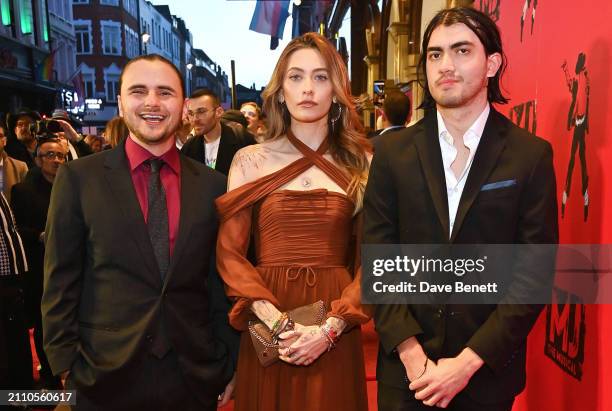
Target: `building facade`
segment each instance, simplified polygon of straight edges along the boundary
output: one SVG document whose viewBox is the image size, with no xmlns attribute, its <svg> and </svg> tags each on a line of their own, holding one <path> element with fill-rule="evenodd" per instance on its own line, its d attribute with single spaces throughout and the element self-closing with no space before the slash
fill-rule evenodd
<svg viewBox="0 0 612 411">
<path fill-rule="evenodd" d="M 86 101 L 84 117 L 85 123 L 90 126 L 104 127 L 107 121 L 117 114 L 117 100 L 119 77 L 122 69 L 128 60 L 140 54 L 140 49 L 138 15 L 138 0 L 73 0 L 73 8 L 76 43 L 77 64 L 80 70 Z"/>
<path fill-rule="evenodd" d="M 51 50 L 53 54 L 54 72 L 54 80 L 60 83 L 67 84 L 75 74 L 76 70 L 76 39 L 74 29 L 72 7 L 72 0 L 48 0 L 49 17 L 51 36 Z"/>
<path fill-rule="evenodd" d="M 207 88 L 215 92 L 219 98 L 223 107 L 227 110 L 231 105 L 231 94 L 229 86 L 227 74 L 222 70 L 220 66 L 213 61 L 208 56 L 202 49 L 192 49 L 193 65 L 191 69 L 192 81 L 192 89 Z"/>
<path fill-rule="evenodd" d="M 171 42 L 172 32 L 172 22 L 157 9 L 157 7 L 147 0 L 139 0 L 139 5 L 140 11 L 139 20 L 140 36 L 142 43 L 142 54 L 158 54 L 172 61 L 172 46 Z"/>
<path fill-rule="evenodd" d="M 186 90 L 186 95 L 189 96 L 192 91 L 191 85 L 192 83 L 192 75 L 191 70 L 194 65 L 192 55 L 192 47 L 193 41 L 191 32 L 187 28 L 183 19 L 172 14 L 172 26 L 174 35 L 178 38 L 179 46 L 179 64 L 178 66 L 183 74 L 185 80 Z"/>
<path fill-rule="evenodd" d="M 194 87 L 209 87 L 218 93 L 223 102 L 231 101 L 227 76 L 219 66 L 215 63 L 200 49 L 196 57 L 192 44 L 192 36 L 183 19 L 172 14 L 169 5 L 155 5 L 147 0 L 73 0 L 74 28 L 76 40 L 77 69 L 86 98 L 85 103 L 84 124 L 89 127 L 98 127 L 97 130 L 88 129 L 90 133 L 98 131 L 114 116 L 118 114 L 117 105 L 117 98 L 121 70 L 130 59 L 143 54 L 158 54 L 172 62 L 184 76 L 186 87 L 185 94 L 189 95 Z"/>
<path fill-rule="evenodd" d="M 254 83 L 250 88 L 239 84 L 236 85 L 237 103 L 237 109 L 239 109 L 241 105 L 247 102 L 256 102 L 261 108 L 263 104 L 263 99 L 261 95 L 265 88 L 266 87 L 261 87 L 261 89 L 257 89 Z"/>
<path fill-rule="evenodd" d="M 79 80 L 76 62 L 76 38 L 74 30 L 72 4 L 72 0 L 48 0 L 48 5 L 51 40 L 50 45 L 53 64 L 52 80 L 56 88 L 56 107 L 61 107 L 77 115 L 82 115 L 84 107 L 84 96 L 82 90 L 75 86 Z"/>
<path fill-rule="evenodd" d="M 23 106 L 44 112 L 48 112 L 54 107 L 55 95 L 56 91 L 52 83 L 52 66 L 48 10 L 46 0 L 0 0 L 0 87 L 2 94 L 0 101 L 0 112 L 3 120 L 6 113 L 13 112 Z"/>
</svg>

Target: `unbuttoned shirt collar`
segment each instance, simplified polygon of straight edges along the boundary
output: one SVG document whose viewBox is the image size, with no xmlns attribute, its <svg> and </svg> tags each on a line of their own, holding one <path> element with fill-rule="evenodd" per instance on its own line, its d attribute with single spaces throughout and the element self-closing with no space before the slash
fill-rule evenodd
<svg viewBox="0 0 612 411">
<path fill-rule="evenodd" d="M 457 157 L 457 151 L 454 145 L 454 139 L 446 127 L 443 119 L 439 111 L 437 111 L 437 119 L 439 138 L 444 170 L 447 192 L 449 215 L 449 238 L 451 237 L 457 211 L 461 197 L 477 148 L 482 136 L 490 111 L 490 106 L 488 103 L 483 111 L 465 133 L 463 137 L 464 144 L 470 151 L 467 163 L 458 179 L 450 167 Z"/>
</svg>

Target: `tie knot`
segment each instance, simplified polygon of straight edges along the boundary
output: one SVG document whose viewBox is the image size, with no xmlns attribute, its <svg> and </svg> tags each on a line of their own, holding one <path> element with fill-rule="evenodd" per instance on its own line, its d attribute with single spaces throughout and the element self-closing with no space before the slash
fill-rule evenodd
<svg viewBox="0 0 612 411">
<path fill-rule="evenodd" d="M 162 166 L 163 166 L 164 162 L 162 159 L 158 158 L 152 158 L 148 160 L 147 161 L 151 168 L 152 173 L 158 173 Z"/>
</svg>

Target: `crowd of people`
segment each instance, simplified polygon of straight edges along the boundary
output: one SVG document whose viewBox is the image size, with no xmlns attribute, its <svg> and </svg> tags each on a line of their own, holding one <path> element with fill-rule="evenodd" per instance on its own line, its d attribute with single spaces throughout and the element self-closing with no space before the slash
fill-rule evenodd
<svg viewBox="0 0 612 411">
<path fill-rule="evenodd" d="M 80 135 L 67 112 L 56 109 L 47 119 L 25 108 L 10 116 L 0 130 L 1 201 L 0 260 L 0 389 L 76 389 L 78 410 L 213 410 L 233 399 L 235 411 L 368 410 L 360 325 L 373 318 L 380 341 L 378 360 L 378 404 L 380 411 L 441 409 L 508 411 L 525 384 L 525 340 L 542 306 L 512 305 L 516 292 L 546 287 L 553 272 L 530 273 L 519 260 L 505 303 L 497 305 L 362 305 L 360 248 L 368 244 L 557 243 L 558 232 L 551 144 L 516 127 L 491 106 L 507 102 L 498 85 L 506 64 L 497 27 L 485 14 L 466 7 L 440 11 L 424 31 L 420 71 L 424 79 L 424 119 L 407 128 L 411 101 L 399 91 L 386 93 L 382 130 L 367 136 L 353 99 L 346 65 L 329 40 L 313 32 L 293 39 L 283 51 L 263 95 L 263 108 L 249 101 L 238 110 L 224 110 L 214 92 L 200 88 L 185 99 L 183 77 L 173 64 L 159 55 L 143 55 L 127 62 L 120 76 L 119 115 L 108 123 L 103 137 Z M 33 381 L 29 332 L 32 327 L 41 380 Z"/>
</svg>

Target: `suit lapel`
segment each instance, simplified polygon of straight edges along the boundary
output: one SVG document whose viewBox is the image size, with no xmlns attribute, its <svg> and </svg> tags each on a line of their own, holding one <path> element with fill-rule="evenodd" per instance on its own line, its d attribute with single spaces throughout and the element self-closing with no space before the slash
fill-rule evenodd
<svg viewBox="0 0 612 411">
<path fill-rule="evenodd" d="M 174 245 L 174 249 L 169 268 L 164 280 L 164 288 L 166 287 L 175 270 L 177 263 L 180 259 L 181 253 L 187 245 L 191 229 L 194 219 L 198 212 L 197 206 L 201 206 L 194 199 L 192 195 L 200 189 L 197 185 L 197 177 L 199 173 L 196 168 L 189 163 L 184 156 L 180 156 L 181 169 L 180 192 L 180 211 L 178 232 L 176 241 Z"/>
<path fill-rule="evenodd" d="M 233 157 L 232 152 L 236 151 L 234 137 L 230 129 L 226 125 L 221 124 L 222 129 L 221 138 L 218 150 L 217 157 L 216 165 L 215 169 L 226 175 L 229 170 Z"/>
<path fill-rule="evenodd" d="M 196 136 L 192 138 L 196 138 L 194 145 L 194 149 L 196 154 L 196 158 L 203 164 L 206 164 L 205 153 L 205 146 L 204 137 L 202 136 Z"/>
<path fill-rule="evenodd" d="M 492 108 L 486 124 L 473 161 L 467 179 L 459 204 L 451 238 L 451 242 L 454 241 L 469 210 L 480 191 L 482 186 L 490 174 L 497 163 L 498 158 L 505 146 L 505 139 L 506 127 L 501 120 L 502 115 Z"/>
<path fill-rule="evenodd" d="M 131 236 L 139 248 L 142 255 L 141 262 L 145 265 L 152 277 L 157 282 L 161 282 L 159 271 L 144 218 L 134 187 L 129 169 L 129 165 L 125 151 L 124 143 L 110 151 L 105 163 L 105 177 L 108 183 L 109 187 L 115 198 L 114 204 L 121 210 L 121 215 L 124 220 L 117 225 L 126 228 L 124 232 Z"/>
<path fill-rule="evenodd" d="M 421 165 L 434 205 L 437 214 L 447 239 L 449 232 L 449 216 L 445 177 L 440 146 L 438 139 L 438 130 L 435 109 L 433 113 L 429 113 L 425 118 L 421 124 L 421 130 L 415 135 L 414 139 Z"/>
</svg>

